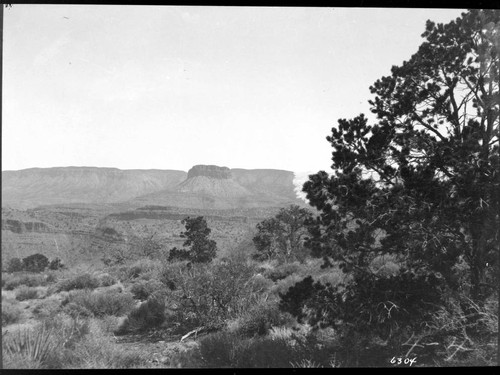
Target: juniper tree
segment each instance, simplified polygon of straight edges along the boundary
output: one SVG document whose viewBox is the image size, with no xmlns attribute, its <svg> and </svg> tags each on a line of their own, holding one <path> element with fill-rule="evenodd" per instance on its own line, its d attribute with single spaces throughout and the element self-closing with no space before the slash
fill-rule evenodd
<svg viewBox="0 0 500 375">
<path fill-rule="evenodd" d="M 378 353 L 396 344 L 407 327 L 413 335 L 424 331 L 426 319 L 444 304 L 446 293 L 467 294 L 480 305 L 498 283 L 500 228 L 499 86 L 500 66 L 500 10 L 470 10 L 448 24 L 427 23 L 423 42 L 418 51 L 400 66 L 393 66 L 390 75 L 378 80 L 369 88 L 374 97 L 369 103 L 375 119 L 371 121 L 362 114 L 352 119 L 340 119 L 327 138 L 332 147 L 332 176 L 323 171 L 310 176 L 303 188 L 311 205 L 320 212 L 309 227 L 310 236 L 306 244 L 314 256 L 323 257 L 325 267 L 337 264 L 353 278 L 347 286 L 324 286 L 307 277 L 281 296 L 281 308 L 301 318 L 308 312 L 310 322 L 317 326 L 342 324 L 345 339 L 375 334 L 386 343 L 378 345 Z M 371 273 L 368 265 L 379 254 L 394 253 L 402 262 L 400 273 L 388 280 Z M 466 263 L 469 289 L 464 291 L 456 265 L 460 262 Z M 376 341 L 364 341 L 360 347 L 360 355 Z M 497 271 L 487 273 L 488 265 Z"/>
<path fill-rule="evenodd" d="M 253 257 L 258 260 L 277 259 L 288 261 L 301 256 L 304 249 L 303 244 L 307 231 L 307 226 L 312 217 L 311 213 L 308 209 L 302 208 L 296 205 L 292 205 L 281 209 L 274 217 L 264 220 L 257 224 L 257 235 L 252 238 L 257 251 Z"/>
<path fill-rule="evenodd" d="M 179 249 L 175 247 L 170 250 L 169 260 L 188 260 L 194 263 L 206 263 L 210 262 L 215 258 L 217 249 L 216 242 L 208 238 L 211 232 L 211 228 L 208 228 L 206 220 L 201 216 L 194 218 L 187 217 L 180 222 L 185 225 L 186 230 L 179 235 L 186 239 L 183 244 L 184 249 Z"/>
<path fill-rule="evenodd" d="M 327 138 L 334 150 L 332 156 L 334 175 L 329 177 L 324 171 L 311 176 L 303 189 L 312 205 L 322 212 L 308 244 L 316 253 L 344 260 L 349 266 L 364 267 L 374 252 L 387 252 L 401 254 L 412 260 L 414 267 L 425 266 L 442 274 L 452 286 L 456 279 L 452 268 L 461 257 L 470 268 L 471 297 L 478 301 L 485 297 L 486 265 L 496 263 L 497 244 L 499 239 L 499 134 L 500 10 L 472 10 L 446 25 L 427 22 L 423 43 L 415 54 L 401 65 L 392 67 L 392 74 L 378 80 L 369 88 L 375 96 L 369 103 L 376 119 L 371 126 L 363 114 L 351 120 L 341 119 Z M 374 246 L 377 233 L 385 234 L 380 247 Z M 357 229 L 348 231 L 347 224 L 355 221 Z"/>
</svg>

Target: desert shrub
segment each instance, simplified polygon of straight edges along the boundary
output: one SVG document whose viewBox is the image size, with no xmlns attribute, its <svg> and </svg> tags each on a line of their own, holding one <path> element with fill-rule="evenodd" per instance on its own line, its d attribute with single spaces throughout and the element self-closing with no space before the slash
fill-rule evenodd
<svg viewBox="0 0 500 375">
<path fill-rule="evenodd" d="M 160 325 L 165 321 L 165 303 L 163 298 L 158 296 L 150 296 L 147 301 L 132 310 L 123 323 L 117 330 L 117 334 L 120 334 L 128 332 L 141 332 Z"/>
<path fill-rule="evenodd" d="M 80 316 L 76 318 L 70 318 L 65 314 L 61 314 L 51 319 L 45 321 L 43 325 L 46 330 L 50 330 L 52 333 L 49 341 L 53 346 L 57 346 L 58 350 L 50 352 L 43 364 L 43 368 L 63 369 L 88 368 L 101 368 L 105 369 L 138 367 L 146 364 L 143 355 L 135 350 L 127 350 L 115 345 L 114 340 L 103 330 L 101 321 L 94 318 L 83 318 Z"/>
<path fill-rule="evenodd" d="M 48 272 L 45 278 L 46 283 L 52 283 L 57 282 L 58 278 L 56 274 L 57 273 L 52 272 Z"/>
<path fill-rule="evenodd" d="M 41 254 L 37 253 L 38 254 L 34 254 L 22 259 L 23 266 L 23 270 L 27 270 L 26 271 L 38 273 L 43 271 L 48 267 L 49 263 L 49 261 L 47 257 Z"/>
<path fill-rule="evenodd" d="M 199 349 L 201 357 L 207 367 L 226 367 L 249 368 L 282 368 L 293 367 L 298 363 L 305 361 L 315 362 L 319 365 L 328 365 L 330 354 L 327 350 L 316 345 L 314 341 L 310 339 L 300 340 L 296 339 L 263 337 L 245 338 L 238 335 L 226 332 L 218 332 L 205 337 L 201 339 Z"/>
<path fill-rule="evenodd" d="M 74 318 L 88 318 L 93 316 L 93 313 L 83 305 L 73 302 L 69 302 L 64 305 L 63 311 L 71 317 Z"/>
<path fill-rule="evenodd" d="M 89 290 L 82 290 L 78 291 L 72 292 L 63 300 L 62 304 L 69 313 L 70 311 L 74 315 L 81 311 L 84 316 L 92 315 L 98 317 L 109 315 L 119 316 L 124 315 L 132 309 L 134 302 L 132 295 L 128 293 L 118 293 L 113 291 L 107 292 L 93 292 Z"/>
<path fill-rule="evenodd" d="M 296 316 L 299 322 L 304 321 L 316 327 L 334 327 L 338 333 L 337 352 L 342 363 L 351 366 L 387 366 L 386 358 L 402 352 L 402 344 L 413 335 L 421 335 L 426 325 L 421 322 L 429 322 L 436 311 L 445 304 L 446 288 L 440 275 L 428 273 L 423 269 L 419 271 L 406 270 L 393 277 L 379 277 L 366 273 L 355 273 L 353 281 L 346 285 L 326 286 L 314 281 L 310 276 L 293 286 L 286 294 L 281 295 L 280 308 Z M 416 353 L 423 359 L 436 351 L 437 347 L 427 347 Z"/>
<path fill-rule="evenodd" d="M 5 290 L 13 290 L 19 286 L 23 285 L 31 287 L 42 286 L 46 284 L 46 278 L 42 275 L 24 274 L 19 274 L 15 275 L 10 276 L 12 277 L 7 277 L 5 284 Z"/>
<path fill-rule="evenodd" d="M 60 258 L 57 257 L 51 261 L 48 266 L 49 269 L 52 270 L 57 270 L 61 268 L 63 268 L 63 264 Z"/>
<path fill-rule="evenodd" d="M 249 310 L 238 319 L 239 322 L 237 330 L 238 333 L 244 336 L 266 335 L 272 327 L 277 327 L 291 323 L 293 319 L 290 314 L 281 312 L 276 302 L 267 301 L 258 304 L 249 309 Z"/>
<path fill-rule="evenodd" d="M 42 322 L 45 329 L 53 331 L 52 340 L 56 343 L 61 343 L 60 350 L 72 350 L 77 342 L 90 332 L 89 321 L 88 317 L 78 316 L 72 317 L 63 312 L 61 312 L 54 315 L 51 319 L 47 319 Z"/>
<path fill-rule="evenodd" d="M 38 360 L 31 358 L 19 353 L 4 353 L 4 357 L 2 363 L 4 369 L 27 370 L 39 369 L 43 368 L 42 363 Z"/>
<path fill-rule="evenodd" d="M 130 290 L 134 297 L 135 298 L 141 300 L 145 300 L 155 292 L 159 291 L 160 289 L 164 288 L 163 284 L 159 281 L 155 280 L 151 280 L 147 281 L 142 280 L 133 284 Z"/>
<path fill-rule="evenodd" d="M 37 289 L 32 287 L 23 286 L 18 290 L 16 292 L 16 300 L 21 301 L 33 299 L 36 299 L 38 296 L 38 291 Z"/>
<path fill-rule="evenodd" d="M 264 272 L 263 275 L 268 278 L 275 282 L 279 280 L 284 279 L 289 276 L 300 271 L 301 267 L 297 261 L 293 263 L 285 263 L 280 265 L 273 269 L 269 269 Z"/>
<path fill-rule="evenodd" d="M 47 330 L 43 325 L 32 329 L 24 329 L 14 332 L 6 334 L 3 339 L 3 352 L 9 363 L 14 364 L 23 359 L 27 360 L 31 364 L 36 364 L 37 368 L 43 368 L 47 360 L 57 349 L 57 345 L 50 339 L 53 332 L 52 330 Z"/>
<path fill-rule="evenodd" d="M 236 349 L 243 339 L 237 335 L 225 332 L 218 332 L 209 335 L 201 339 L 199 349 L 202 359 L 207 367 L 234 367 L 236 363 L 235 352 Z"/>
<path fill-rule="evenodd" d="M 36 318 L 39 319 L 47 318 L 54 315 L 60 308 L 60 304 L 58 300 L 52 299 L 43 299 L 45 300 L 40 300 L 34 308 L 33 310 L 33 314 L 35 314 Z"/>
<path fill-rule="evenodd" d="M 130 265 L 126 266 L 122 266 L 114 269 L 112 273 L 122 282 L 130 281 L 139 278 L 150 278 L 151 274 L 158 268 L 158 263 L 150 259 L 140 259 Z"/>
<path fill-rule="evenodd" d="M 268 290 L 274 283 L 270 280 L 262 275 L 262 274 L 259 273 L 255 275 L 250 279 L 249 284 L 251 288 L 252 293 L 261 293 Z"/>
<path fill-rule="evenodd" d="M 1 311 L 2 313 L 2 326 L 8 325 L 11 324 L 18 322 L 21 315 L 21 310 L 16 306 L 6 301 L 2 301 Z"/>
<path fill-rule="evenodd" d="M 107 369 L 121 369 L 145 366 L 145 356 L 136 350 L 132 349 L 127 350 L 122 347 L 115 345 L 114 340 L 103 331 L 98 321 L 91 319 L 89 322 L 89 334 L 84 336 L 74 344 L 71 350 L 66 350 L 64 357 L 64 365 L 66 368 Z"/>
<path fill-rule="evenodd" d="M 248 282 L 253 273 L 253 269 L 247 265 L 229 262 L 222 262 L 213 264 L 176 265 L 175 267 L 168 265 L 162 273 L 162 281 L 167 288 L 167 295 L 170 301 L 178 306 L 178 315 L 172 316 L 172 320 L 180 324 L 186 330 L 201 326 L 219 327 L 223 325 L 226 320 L 237 316 L 255 303 L 259 296 L 251 292 L 251 286 Z"/>
<path fill-rule="evenodd" d="M 215 241 L 208 238 L 211 232 L 204 217 L 201 216 L 194 218 L 187 217 L 180 222 L 185 225 L 186 230 L 179 236 L 186 239 L 183 244 L 183 249 L 179 249 L 175 247 L 170 250 L 168 261 L 187 260 L 194 263 L 209 263 L 214 259 L 217 253 L 217 245 Z"/>
<path fill-rule="evenodd" d="M 60 281 L 58 284 L 56 289 L 58 292 L 63 291 L 69 291 L 77 289 L 94 289 L 99 287 L 100 283 L 99 279 L 89 274 L 82 274 L 72 278 Z"/>
<path fill-rule="evenodd" d="M 20 258 L 11 258 L 8 263 L 7 266 L 7 272 L 11 273 L 14 272 L 19 272 L 23 270 L 23 264 Z"/>
<path fill-rule="evenodd" d="M 491 366 L 496 364 L 496 347 L 498 327 L 498 319 L 497 314 L 498 302 L 488 300 L 482 307 L 465 297 L 452 298 L 448 303 L 433 314 L 432 319 L 426 322 L 427 329 L 420 333 L 415 339 L 425 347 L 427 343 L 439 343 L 434 351 L 428 351 L 423 355 L 419 353 L 422 358 L 422 363 L 426 362 L 431 365 L 436 363 L 441 366 Z"/>
<path fill-rule="evenodd" d="M 105 287 L 111 286 L 115 284 L 117 281 L 114 277 L 108 274 L 100 274 L 98 278 L 99 284 L 100 286 Z"/>
</svg>

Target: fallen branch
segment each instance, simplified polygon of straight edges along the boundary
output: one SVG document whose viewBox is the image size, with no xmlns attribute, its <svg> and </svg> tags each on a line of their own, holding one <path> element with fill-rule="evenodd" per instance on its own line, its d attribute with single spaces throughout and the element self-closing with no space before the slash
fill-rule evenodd
<svg viewBox="0 0 500 375">
<path fill-rule="evenodd" d="M 196 336 L 198 333 L 199 332 L 205 328 L 206 327 L 199 327 L 189 332 L 183 336 L 181 337 L 180 342 L 184 341 L 186 339 L 194 334 L 196 338 Z"/>
</svg>

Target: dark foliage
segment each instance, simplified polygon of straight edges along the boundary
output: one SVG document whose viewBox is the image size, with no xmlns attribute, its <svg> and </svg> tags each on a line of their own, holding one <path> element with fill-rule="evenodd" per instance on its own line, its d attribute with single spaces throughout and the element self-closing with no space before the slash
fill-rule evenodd
<svg viewBox="0 0 500 375">
<path fill-rule="evenodd" d="M 312 216 L 311 211 L 292 204 L 290 207 L 281 209 L 275 217 L 265 220 L 257 224 L 258 234 L 252 239 L 258 252 L 254 255 L 254 259 L 262 261 L 264 260 L 277 259 L 285 261 L 300 259 L 304 256 L 304 250 L 303 246 L 304 238 L 307 233 L 306 227 Z"/>
<path fill-rule="evenodd" d="M 169 261 L 178 260 L 182 261 L 187 260 L 194 263 L 206 263 L 210 262 L 215 258 L 217 250 L 216 242 L 208 238 L 210 234 L 211 230 L 207 225 L 206 220 L 201 216 L 194 218 L 187 217 L 180 222 L 185 225 L 186 231 L 181 233 L 181 237 L 186 239 L 182 246 L 188 249 L 178 249 L 175 247 L 170 250 Z"/>
<path fill-rule="evenodd" d="M 14 272 L 18 272 L 23 270 L 23 262 L 18 258 L 13 258 L 9 260 L 7 267 L 7 272 L 11 273 Z"/>
<path fill-rule="evenodd" d="M 425 268 L 440 273 L 451 287 L 456 289 L 459 285 L 454 266 L 461 257 L 469 267 L 470 296 L 476 301 L 484 300 L 492 290 L 484 285 L 495 285 L 495 272 L 488 272 L 487 264 L 495 264 L 500 224 L 499 211 L 500 173 L 498 137 L 498 109 L 499 99 L 498 84 L 499 48 L 496 35 L 500 14 L 498 10 L 472 10 L 446 25 L 428 22 L 424 35 L 425 41 L 414 55 L 400 66 L 393 66 L 390 76 L 381 78 L 370 88 L 375 97 L 370 103 L 377 118 L 372 126 L 363 115 L 350 120 L 340 119 L 328 139 L 334 149 L 332 156 L 334 175 L 330 176 L 322 171 L 310 177 L 303 187 L 309 200 L 321 213 L 310 229 L 310 240 L 306 243 L 315 255 L 345 262 L 347 270 L 357 267 L 364 268 L 377 252 L 401 254 L 412 268 Z"/>
<path fill-rule="evenodd" d="M 326 286 L 313 281 L 311 277 L 306 278 L 289 289 L 287 293 L 281 295 L 280 308 L 295 316 L 300 321 L 310 323 L 315 328 L 333 327 L 337 330 L 339 338 L 338 345 L 342 362 L 354 365 L 370 366 L 387 364 L 387 357 L 401 351 L 401 340 L 411 335 L 418 335 L 425 331 L 427 322 L 431 322 L 434 314 L 445 305 L 446 286 L 443 278 L 431 273 L 421 272 L 416 273 L 410 270 L 402 270 L 398 275 L 380 278 L 361 272 L 355 273 L 354 281 L 348 285 Z M 437 354 L 426 348 L 417 352 L 422 359 Z"/>
<path fill-rule="evenodd" d="M 49 261 L 47 257 L 41 254 L 36 253 L 38 254 L 34 254 L 22 259 L 23 267 L 23 269 L 30 272 L 42 272 L 48 267 L 49 263 Z"/>
<path fill-rule="evenodd" d="M 60 269 L 64 267 L 62 262 L 60 258 L 57 257 L 51 261 L 49 265 L 49 269 L 52 270 L 56 270 Z"/>
</svg>

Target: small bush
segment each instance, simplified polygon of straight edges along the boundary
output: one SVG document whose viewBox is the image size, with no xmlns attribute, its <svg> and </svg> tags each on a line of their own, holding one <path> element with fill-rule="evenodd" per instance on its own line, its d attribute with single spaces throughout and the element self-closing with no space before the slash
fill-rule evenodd
<svg viewBox="0 0 500 375">
<path fill-rule="evenodd" d="M 6 302 L 7 301 L 2 301 L 1 311 L 2 313 L 2 326 L 4 326 L 18 322 L 21 315 L 21 311 L 18 307 Z"/>
<path fill-rule="evenodd" d="M 276 327 L 288 324 L 293 321 L 292 317 L 287 313 L 284 313 L 280 311 L 277 303 L 269 302 L 263 302 L 250 309 L 246 314 L 239 318 L 239 325 L 237 332 L 242 335 L 247 336 L 263 335 L 267 334 L 272 327 Z"/>
<path fill-rule="evenodd" d="M 9 260 L 7 267 L 7 272 L 11 273 L 14 272 L 19 272 L 23 270 L 23 265 L 22 261 L 18 258 L 13 258 Z"/>
<path fill-rule="evenodd" d="M 57 269 L 63 268 L 63 266 L 62 262 L 60 258 L 55 258 L 50 262 L 48 267 L 49 267 L 50 270 L 59 270 Z"/>
<path fill-rule="evenodd" d="M 259 274 L 254 275 L 250 280 L 251 289 L 252 293 L 261 293 L 268 290 L 273 284 L 273 282 L 259 273 Z"/>
<path fill-rule="evenodd" d="M 130 312 L 125 320 L 116 333 L 137 332 L 146 330 L 157 326 L 163 323 L 165 319 L 165 305 L 163 297 L 151 296 L 148 300 L 137 307 Z"/>
<path fill-rule="evenodd" d="M 38 291 L 36 288 L 23 286 L 16 292 L 16 300 L 21 301 L 27 300 L 34 299 L 38 298 Z"/>
<path fill-rule="evenodd" d="M 128 350 L 116 345 L 114 341 L 102 329 L 98 321 L 91 319 L 89 322 L 89 328 L 90 332 L 79 340 L 75 342 L 71 350 L 67 350 L 64 357 L 64 364 L 70 368 L 122 369 L 136 367 L 140 367 L 145 365 L 145 359 L 141 353 L 136 350 Z"/>
<path fill-rule="evenodd" d="M 47 257 L 41 254 L 36 253 L 38 254 L 34 254 L 22 259 L 23 266 L 23 270 L 24 270 L 37 273 L 42 272 L 48 267 L 49 263 L 49 261 Z"/>
<path fill-rule="evenodd" d="M 45 279 L 46 283 L 52 283 L 57 282 L 58 279 L 56 274 L 53 272 L 49 272 L 46 277 Z"/>
<path fill-rule="evenodd" d="M 38 360 L 30 358 L 25 355 L 18 353 L 8 353 L 4 352 L 4 357 L 2 362 L 3 368 L 8 369 L 23 370 L 27 369 L 29 370 L 38 369 L 42 369 L 43 367 L 42 363 Z"/>
<path fill-rule="evenodd" d="M 70 303 L 65 304 L 64 309 L 63 311 L 70 316 L 75 319 L 80 318 L 88 318 L 93 316 L 93 313 L 85 307 L 77 303 L 73 302 L 68 302 Z"/>
<path fill-rule="evenodd" d="M 77 289 L 94 289 L 100 286 L 100 281 L 95 277 L 89 274 L 84 274 L 59 282 L 56 289 L 58 292 L 63 291 L 69 291 Z"/>
<path fill-rule="evenodd" d="M 279 280 L 284 279 L 289 276 L 300 271 L 301 267 L 297 261 L 293 263 L 286 263 L 279 266 L 274 269 L 269 269 L 264 272 L 263 275 L 268 278 L 275 282 Z"/>
<path fill-rule="evenodd" d="M 236 364 L 236 359 L 235 352 L 242 339 L 237 335 L 225 332 L 219 332 L 217 333 L 211 334 L 201 339 L 199 349 L 202 359 L 208 367 L 234 367 Z"/>
<path fill-rule="evenodd" d="M 116 284 L 117 280 L 112 276 L 108 274 L 103 274 L 98 277 L 98 278 L 100 286 L 105 287 L 111 286 L 115 284 Z"/>
<path fill-rule="evenodd" d="M 22 275 L 14 275 L 6 279 L 5 286 L 5 290 L 13 290 L 19 286 L 23 285 L 31 287 L 41 286 L 45 285 L 47 281 L 43 275 L 35 275 L 26 274 Z"/>
<path fill-rule="evenodd" d="M 149 279 L 154 271 L 159 266 L 157 262 L 153 261 L 150 259 L 141 259 L 128 266 L 122 266 L 116 269 L 115 273 L 118 279 L 122 282 L 130 281 L 138 278 Z"/>
<path fill-rule="evenodd" d="M 288 368 L 293 367 L 295 363 L 305 361 L 317 361 L 316 357 L 328 357 L 328 354 L 318 348 L 313 346 L 309 350 L 304 343 L 293 343 L 288 340 L 280 338 L 261 337 L 253 338 L 243 338 L 236 334 L 232 334 L 225 332 L 220 332 L 208 336 L 200 340 L 199 351 L 204 362 L 207 367 L 267 368 Z M 315 350 L 318 354 L 314 354 Z"/>
<path fill-rule="evenodd" d="M 132 285 L 130 290 L 136 299 L 142 300 L 146 300 L 154 293 L 164 288 L 163 284 L 161 282 L 154 280 L 149 281 L 140 281 Z"/>
<path fill-rule="evenodd" d="M 68 296 L 62 303 L 66 311 L 74 316 L 80 313 L 84 316 L 92 315 L 98 317 L 109 315 L 119 316 L 124 315 L 132 309 L 134 302 L 132 295 L 128 293 L 104 292 L 92 292 L 88 290 L 71 292 Z"/>
<path fill-rule="evenodd" d="M 46 299 L 44 300 L 39 300 L 36 306 L 34 307 L 33 312 L 35 315 L 37 319 L 42 319 L 47 318 L 54 315 L 59 309 L 60 308 L 60 304 L 58 300 L 52 299 Z"/>
</svg>

